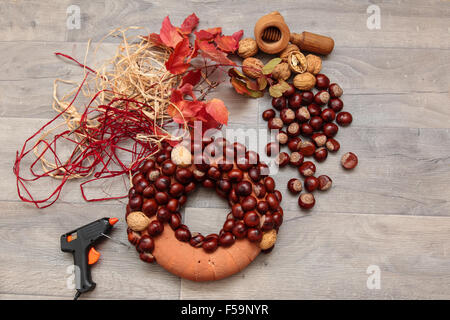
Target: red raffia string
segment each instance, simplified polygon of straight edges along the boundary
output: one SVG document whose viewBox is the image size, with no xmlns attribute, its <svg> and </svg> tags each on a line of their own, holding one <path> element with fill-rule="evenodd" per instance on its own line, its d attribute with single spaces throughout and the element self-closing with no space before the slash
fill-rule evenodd
<svg viewBox="0 0 450 320">
<path fill-rule="evenodd" d="M 144 160 L 154 154 L 158 149 L 156 143 L 138 139 L 137 134 L 151 135 L 160 134 L 153 121 L 142 110 L 153 107 L 129 98 L 114 98 L 107 104 L 94 107 L 91 106 L 99 94 L 108 90 L 99 91 L 93 98 L 82 114 L 78 127 L 72 131 L 66 130 L 57 134 L 49 141 L 41 137 L 31 148 L 27 145 L 40 134 L 46 135 L 45 130 L 72 107 L 89 75 L 94 70 L 85 66 L 69 56 L 61 54 L 63 56 L 75 62 L 89 70 L 68 106 L 29 138 L 25 142 L 20 152 L 17 152 L 13 171 L 17 178 L 17 188 L 20 199 L 25 202 L 32 203 L 38 208 L 45 208 L 53 204 L 60 196 L 62 188 L 71 177 L 88 177 L 92 174 L 93 178 L 81 183 L 80 187 L 83 198 L 87 201 L 98 201 L 123 198 L 127 195 L 103 198 L 88 199 L 84 189 L 85 185 L 98 180 L 120 176 L 135 171 Z M 25 185 L 45 177 L 60 178 L 61 182 L 48 196 L 42 199 L 35 199 Z M 45 146 L 32 163 L 30 167 L 31 178 L 26 178 L 21 175 L 21 162 L 30 152 L 38 150 L 40 144 Z M 71 143 L 73 147 L 73 151 L 66 161 L 61 161 L 57 153 L 57 143 L 61 140 Z M 35 170 L 35 166 L 45 160 L 44 156 L 49 153 L 55 161 L 52 165 L 53 169 L 39 173 Z M 117 152 L 125 152 L 131 155 L 130 165 L 125 164 Z M 101 125 L 97 126 L 89 125 L 89 115 L 95 112 L 95 120 Z M 71 138 L 74 133 L 82 139 Z M 132 147 L 123 146 L 131 142 Z"/>
</svg>

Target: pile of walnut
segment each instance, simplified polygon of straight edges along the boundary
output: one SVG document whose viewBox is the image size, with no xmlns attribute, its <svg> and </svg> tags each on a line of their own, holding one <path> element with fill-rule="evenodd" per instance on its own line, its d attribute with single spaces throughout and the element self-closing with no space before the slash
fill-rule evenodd
<svg viewBox="0 0 450 320">
<path fill-rule="evenodd" d="M 278 55 L 283 61 L 276 65 L 271 74 L 271 78 L 289 83 L 289 87 L 279 96 L 272 99 L 272 108 L 263 112 L 262 116 L 264 120 L 268 121 L 268 129 L 279 130 L 276 142 L 269 143 L 266 147 L 266 153 L 270 156 L 277 156 L 277 162 L 281 168 L 288 165 L 298 168 L 300 175 L 304 178 L 303 185 L 299 179 L 294 178 L 288 181 L 288 190 L 294 194 L 299 194 L 298 203 L 302 209 L 311 209 L 316 202 L 312 192 L 316 190 L 328 190 L 332 184 L 332 179 L 325 174 L 315 178 L 316 166 L 312 161 L 304 161 L 308 157 L 312 157 L 318 162 L 324 162 L 330 152 L 337 152 L 340 148 L 340 143 L 334 138 L 338 132 L 338 127 L 334 121 L 340 126 L 349 126 L 352 121 L 352 115 L 348 112 L 342 110 L 344 106 L 342 99 L 343 89 L 337 83 L 331 83 L 328 77 L 320 72 L 322 68 L 322 60 L 319 56 L 312 54 L 304 55 L 297 45 L 291 43 Z M 251 78 L 255 78 L 262 73 L 264 62 L 254 57 L 258 52 L 258 47 L 255 39 L 247 38 L 240 41 L 238 53 L 244 59 L 242 63 L 242 70 L 245 75 Z M 341 163 L 344 169 L 352 169 L 356 167 L 358 159 L 354 153 L 348 152 L 342 156 Z M 290 153 L 280 151 L 280 145 L 286 145 Z M 304 188 L 307 193 L 301 193 Z M 292 76 L 292 82 L 288 81 Z"/>
<path fill-rule="evenodd" d="M 248 151 L 244 145 L 236 142 L 232 144 L 222 138 L 205 138 L 199 143 L 190 143 L 190 150 L 181 143 L 173 148 L 166 143 L 155 157 L 146 161 L 132 179 L 132 186 L 129 192 L 129 200 L 126 211 L 126 219 L 128 226 L 128 239 L 137 249 L 143 261 L 152 262 L 156 260 L 152 253 L 155 247 L 154 238 L 160 236 L 167 227 L 174 231 L 174 240 L 188 243 L 195 248 L 201 248 L 207 253 L 212 253 L 219 247 L 231 247 L 238 239 L 246 239 L 258 245 L 261 250 L 268 253 L 273 247 L 277 238 L 277 232 L 283 221 L 283 211 L 280 205 L 283 196 L 275 187 L 275 180 L 268 176 L 268 166 L 259 160 L 259 155 L 253 151 Z M 222 228 L 218 234 L 202 235 L 198 233 L 192 233 L 186 225 L 182 224 L 180 209 L 186 202 L 188 197 L 199 185 L 208 188 L 214 188 L 218 195 L 228 200 L 231 209 Z"/>
</svg>

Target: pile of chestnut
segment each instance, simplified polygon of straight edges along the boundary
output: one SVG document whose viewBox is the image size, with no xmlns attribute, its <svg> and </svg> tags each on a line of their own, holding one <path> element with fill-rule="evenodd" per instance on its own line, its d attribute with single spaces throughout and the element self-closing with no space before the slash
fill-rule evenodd
<svg viewBox="0 0 450 320">
<path fill-rule="evenodd" d="M 183 165 L 178 165 L 174 155 L 174 148 L 164 142 L 162 148 L 155 157 L 144 162 L 132 178 L 132 186 L 129 192 L 127 215 L 136 211 L 142 212 L 149 218 L 157 216 L 144 230 L 138 232 L 128 229 L 129 240 L 141 254 L 141 259 L 148 262 L 148 248 L 153 242 L 153 238 L 161 234 L 168 225 L 174 230 L 176 239 L 183 242 L 187 242 L 194 247 L 201 248 L 206 252 L 213 252 L 220 246 L 227 247 L 233 245 L 237 239 L 247 238 L 250 242 L 260 242 L 264 232 L 279 228 L 283 221 L 283 211 L 280 205 L 282 198 L 281 192 L 275 189 L 275 180 L 268 176 L 269 170 L 268 165 L 260 161 L 258 153 L 247 150 L 243 144 L 237 142 L 231 143 L 223 138 L 204 138 L 200 143 L 191 143 L 188 153 L 192 160 L 188 159 Z M 188 195 L 195 190 L 197 185 L 214 189 L 218 195 L 228 200 L 231 209 L 222 228 L 218 234 L 211 234 L 204 236 L 198 233 L 193 233 L 182 222 L 179 210 L 186 203 Z M 197 148 L 202 152 L 195 153 Z M 221 151 L 219 156 L 217 150 Z"/>
<path fill-rule="evenodd" d="M 289 164 L 297 168 L 300 174 L 304 178 L 303 185 L 299 179 L 294 178 L 288 181 L 288 190 L 295 194 L 300 194 L 298 201 L 299 206 L 304 209 L 311 209 L 316 202 L 312 192 L 316 190 L 328 190 L 332 184 L 331 178 L 325 175 L 315 177 L 316 167 L 312 161 L 304 161 L 308 157 L 312 157 L 318 162 L 325 161 L 329 152 L 337 152 L 340 148 L 340 143 L 334 138 L 339 130 L 338 125 L 344 127 L 350 125 L 352 121 L 352 115 L 348 112 L 342 111 L 344 104 L 341 98 L 343 91 L 341 87 L 335 83 L 330 84 L 329 78 L 323 74 L 317 74 L 315 86 L 318 92 L 306 91 L 298 91 L 291 83 L 289 89 L 280 97 L 272 99 L 272 108 L 263 112 L 262 116 L 264 120 L 268 121 L 268 128 L 272 130 L 279 130 L 275 142 L 270 142 L 266 147 L 267 156 L 277 156 L 276 161 L 279 166 L 283 167 Z M 359 162 L 355 154 L 349 152 L 342 157 L 341 164 L 346 169 L 353 169 Z M 286 145 L 291 153 L 279 152 L 279 145 Z M 300 193 L 304 188 L 307 193 Z M 276 110 L 280 111 L 278 116 Z"/>
</svg>

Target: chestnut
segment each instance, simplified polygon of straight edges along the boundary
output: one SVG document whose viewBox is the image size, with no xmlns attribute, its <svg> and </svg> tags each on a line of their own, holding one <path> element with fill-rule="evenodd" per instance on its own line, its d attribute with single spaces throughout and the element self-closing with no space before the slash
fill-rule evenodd
<svg viewBox="0 0 450 320">
<path fill-rule="evenodd" d="M 147 198 L 151 198 L 155 196 L 156 191 L 155 187 L 152 185 L 150 185 L 144 189 L 142 193 L 143 196 Z"/>
<path fill-rule="evenodd" d="M 195 190 L 196 186 L 195 182 L 192 181 L 190 182 L 186 185 L 185 186 L 185 194 L 188 194 Z"/>
<path fill-rule="evenodd" d="M 192 172 L 193 173 L 193 177 L 196 182 L 201 182 L 205 180 L 206 178 L 206 173 L 195 168 Z"/>
<path fill-rule="evenodd" d="M 183 206 L 187 201 L 187 196 L 185 195 L 181 195 L 183 196 L 179 197 L 179 202 L 180 206 Z"/>
<path fill-rule="evenodd" d="M 327 140 L 326 145 L 327 149 L 331 152 L 336 152 L 340 149 L 340 145 L 338 141 L 332 138 L 331 138 Z"/>
<path fill-rule="evenodd" d="M 248 175 L 251 179 L 253 182 L 257 182 L 261 179 L 260 170 L 258 167 L 253 167 L 248 171 Z"/>
<path fill-rule="evenodd" d="M 253 151 L 247 151 L 245 154 L 246 159 L 247 159 L 249 164 L 252 165 L 258 164 L 259 162 L 259 154 L 257 152 Z"/>
<path fill-rule="evenodd" d="M 301 95 L 302 99 L 301 101 L 301 105 L 306 106 L 312 103 L 314 99 L 314 94 L 310 91 L 303 91 Z"/>
<path fill-rule="evenodd" d="M 265 153 L 266 151 L 267 156 L 277 155 L 279 152 L 279 144 L 276 142 L 271 142 L 267 144 L 265 148 Z"/>
<path fill-rule="evenodd" d="M 289 124 L 293 122 L 295 118 L 295 113 L 292 109 L 288 108 L 285 108 L 280 111 L 280 117 L 284 124 Z"/>
<path fill-rule="evenodd" d="M 154 250 L 154 240 L 148 235 L 142 235 L 136 247 L 137 251 L 141 253 L 145 252 L 150 253 Z"/>
<path fill-rule="evenodd" d="M 163 174 L 167 176 L 171 176 L 174 174 L 177 167 L 170 159 L 162 163 L 161 170 Z"/>
<path fill-rule="evenodd" d="M 252 184 L 248 181 L 244 181 L 246 180 L 239 182 L 236 186 L 236 193 L 241 196 L 247 196 L 251 194 L 252 190 Z M 267 189 L 267 186 L 266 187 Z"/>
<path fill-rule="evenodd" d="M 138 192 L 135 191 L 137 190 L 133 187 L 132 186 L 129 190 L 128 194 L 128 198 L 130 199 L 136 196 L 137 194 L 138 196 Z M 152 185 L 151 187 L 153 187 Z"/>
<path fill-rule="evenodd" d="M 322 111 L 321 107 L 314 103 L 308 105 L 307 109 L 311 117 L 312 116 L 320 116 L 320 115 Z"/>
<path fill-rule="evenodd" d="M 129 205 L 132 210 L 137 211 L 141 210 L 141 208 L 143 204 L 143 199 L 141 195 L 136 195 L 136 196 L 130 199 L 129 201 Z"/>
<path fill-rule="evenodd" d="M 149 170 L 154 168 L 156 163 L 155 162 L 153 159 L 150 159 L 146 160 L 140 169 L 140 172 L 145 175 Z"/>
<path fill-rule="evenodd" d="M 276 136 L 276 141 L 277 139 L 278 143 L 283 145 L 287 143 L 288 141 L 288 136 L 286 132 L 282 131 L 280 131 Z"/>
<path fill-rule="evenodd" d="M 246 146 L 238 142 L 234 142 L 233 145 L 234 152 L 235 158 L 236 160 L 236 158 L 244 156 L 246 152 Z"/>
<path fill-rule="evenodd" d="M 296 167 L 300 166 L 303 163 L 304 159 L 304 155 L 299 152 L 292 152 L 290 156 L 289 161 L 292 166 Z"/>
<path fill-rule="evenodd" d="M 314 153 L 314 157 L 317 162 L 321 162 L 325 161 L 328 155 L 328 152 L 326 148 L 324 147 L 319 147 Z"/>
<path fill-rule="evenodd" d="M 293 178 L 288 181 L 287 186 L 288 189 L 291 193 L 296 194 L 300 193 L 302 190 L 302 183 L 299 179 L 295 178 Z"/>
<path fill-rule="evenodd" d="M 218 167 L 221 172 L 227 172 L 233 169 L 233 162 L 230 160 L 225 159 L 221 159 L 218 163 Z M 233 159 L 233 156 L 229 156 L 228 159 Z"/>
<path fill-rule="evenodd" d="M 176 199 L 170 199 L 167 204 L 166 206 L 169 211 L 171 212 L 175 212 L 179 211 L 180 206 L 179 205 L 179 201 Z"/>
<path fill-rule="evenodd" d="M 296 90 L 295 86 L 293 84 L 289 84 L 289 89 L 288 89 L 283 92 L 283 96 L 288 97 L 294 94 Z"/>
<path fill-rule="evenodd" d="M 267 164 L 263 163 L 264 162 L 259 162 L 257 165 L 260 171 L 260 174 L 261 178 L 264 178 L 268 176 L 270 172 L 270 169 Z"/>
<path fill-rule="evenodd" d="M 313 194 L 309 193 L 302 193 L 298 199 L 298 205 L 303 209 L 310 209 L 314 206 L 315 202 L 315 198 L 314 198 Z"/>
<path fill-rule="evenodd" d="M 164 230 L 164 224 L 157 220 L 152 220 L 154 221 L 151 221 L 147 228 L 147 231 L 152 237 L 160 235 Z"/>
<path fill-rule="evenodd" d="M 158 204 L 155 199 L 151 198 L 151 199 L 145 199 L 142 205 L 142 212 L 149 217 L 154 216 L 152 215 L 156 214 L 158 208 Z"/>
<path fill-rule="evenodd" d="M 137 173 L 137 174 L 133 176 L 132 180 L 132 184 L 133 186 L 137 185 L 137 184 L 140 180 L 145 179 L 145 178 L 144 174 L 140 173 Z"/>
<path fill-rule="evenodd" d="M 332 110 L 336 112 L 340 112 L 343 108 L 343 103 L 341 99 L 339 98 L 332 98 L 334 99 L 330 99 L 330 102 L 329 100 L 328 105 Z"/>
<path fill-rule="evenodd" d="M 216 180 L 220 179 L 221 175 L 221 171 L 216 167 L 210 167 L 207 173 L 208 178 L 213 179 L 211 180 Z"/>
<path fill-rule="evenodd" d="M 316 88 L 320 90 L 324 90 L 328 89 L 329 85 L 330 85 L 330 81 L 328 77 L 326 75 L 322 74 L 317 74 L 316 77 L 316 85 L 315 83 Z"/>
<path fill-rule="evenodd" d="M 275 190 L 274 193 L 276 197 L 281 204 L 282 201 L 282 194 L 279 190 Z"/>
<path fill-rule="evenodd" d="M 234 183 L 239 182 L 243 179 L 243 172 L 241 170 L 237 169 L 233 169 L 228 172 L 228 177 L 230 180 L 230 181 Z"/>
<path fill-rule="evenodd" d="M 306 177 L 314 175 L 316 171 L 316 167 L 313 162 L 309 161 L 305 161 L 299 168 L 299 172 L 302 176 Z"/>
<path fill-rule="evenodd" d="M 169 189 L 171 182 L 170 178 L 167 176 L 159 176 L 154 183 L 154 185 L 158 191 L 165 191 Z"/>
<path fill-rule="evenodd" d="M 253 242 L 257 242 L 261 241 L 262 237 L 262 233 L 259 229 L 255 228 L 251 228 L 247 230 L 247 237 L 249 241 Z"/>
<path fill-rule="evenodd" d="M 279 228 L 281 225 L 283 221 L 283 214 L 279 212 L 276 212 L 272 214 L 273 219 L 274 223 L 274 227 L 277 228 Z"/>
<path fill-rule="evenodd" d="M 202 186 L 206 188 L 214 188 L 216 183 L 215 182 L 214 180 L 207 178 L 202 182 Z"/>
<path fill-rule="evenodd" d="M 175 231 L 175 236 L 179 241 L 184 242 L 188 242 L 191 238 L 191 234 L 189 230 L 189 229 L 181 227 Z"/>
<path fill-rule="evenodd" d="M 283 167 L 287 165 L 290 161 L 290 157 L 286 152 L 282 152 L 280 153 L 279 153 L 275 162 L 279 167 Z"/>
<path fill-rule="evenodd" d="M 325 145 L 327 141 L 327 139 L 326 135 L 320 132 L 316 133 L 314 133 L 311 138 L 313 140 L 317 147 L 321 147 Z"/>
<path fill-rule="evenodd" d="M 156 156 L 156 161 L 158 164 L 162 164 L 165 161 L 170 158 L 170 153 L 168 154 L 164 152 L 165 153 L 162 153 Z"/>
<path fill-rule="evenodd" d="M 259 198 L 264 198 L 266 194 L 266 189 L 264 185 L 265 184 L 259 183 L 255 183 L 253 187 L 253 191 L 256 197 Z"/>
<path fill-rule="evenodd" d="M 314 131 L 318 131 L 321 130 L 323 123 L 323 119 L 319 116 L 315 116 L 310 119 L 309 124 L 313 129 Z"/>
<path fill-rule="evenodd" d="M 279 200 L 275 194 L 273 193 L 269 193 L 266 197 L 265 201 L 266 200 L 271 210 L 276 210 L 279 206 Z"/>
<path fill-rule="evenodd" d="M 169 191 L 170 196 L 177 198 L 184 194 L 184 187 L 182 184 L 175 182 L 170 186 Z"/>
<path fill-rule="evenodd" d="M 310 136 L 314 133 L 314 130 L 312 126 L 308 123 L 303 123 L 301 126 L 301 133 L 305 136 L 309 137 Z"/>
<path fill-rule="evenodd" d="M 204 236 L 198 233 L 192 235 L 190 240 L 189 241 L 190 245 L 193 247 L 198 248 L 202 247 L 204 242 L 205 238 Z"/>
<path fill-rule="evenodd" d="M 295 110 L 296 109 L 300 108 L 302 99 L 302 94 L 301 94 L 297 92 L 289 96 L 288 102 L 290 107 Z"/>
<path fill-rule="evenodd" d="M 176 180 L 184 185 L 190 182 L 193 176 L 192 171 L 188 169 L 184 168 L 178 168 L 176 171 L 175 176 Z"/>
<path fill-rule="evenodd" d="M 288 147 L 291 152 L 298 151 L 299 149 L 300 144 L 302 140 L 298 137 L 293 137 L 289 139 L 288 143 Z"/>
<path fill-rule="evenodd" d="M 268 121 L 273 118 L 274 118 L 276 114 L 274 110 L 272 109 L 267 109 L 269 110 L 265 110 L 262 115 L 263 120 Z"/>
<path fill-rule="evenodd" d="M 247 233 L 247 228 L 243 221 L 237 221 L 234 226 L 232 232 L 235 237 L 239 239 L 246 237 Z"/>
<path fill-rule="evenodd" d="M 264 180 L 264 185 L 267 192 L 273 192 L 275 189 L 275 182 L 273 178 L 271 177 L 266 177 Z"/>
<path fill-rule="evenodd" d="M 324 105 L 328 103 L 330 98 L 330 95 L 328 91 L 322 90 L 321 89 L 314 97 L 314 103 L 316 103 L 318 105 Z"/>
<path fill-rule="evenodd" d="M 343 90 L 338 84 L 334 83 L 333 83 L 329 86 L 328 90 L 332 98 L 338 98 L 343 95 Z"/>
<path fill-rule="evenodd" d="M 157 192 L 154 198 L 158 204 L 163 205 L 167 204 L 167 203 L 169 200 L 168 194 L 164 192 Z"/>
<path fill-rule="evenodd" d="M 241 205 L 244 211 L 250 211 L 256 208 L 257 202 L 256 198 L 250 195 L 250 196 L 245 197 L 241 202 Z"/>
<path fill-rule="evenodd" d="M 273 215 L 269 213 L 263 215 L 260 220 L 260 226 L 261 230 L 266 231 L 268 231 L 274 228 L 275 223 L 274 222 Z"/>
<path fill-rule="evenodd" d="M 230 191 L 232 187 L 232 185 L 230 181 L 229 180 L 221 179 L 216 184 L 216 186 L 218 189 L 226 194 L 228 194 Z"/>
<path fill-rule="evenodd" d="M 289 137 L 294 137 L 299 135 L 301 130 L 301 129 L 300 125 L 296 122 L 293 122 L 288 126 L 287 130 L 286 130 Z"/>
<path fill-rule="evenodd" d="M 157 213 L 156 215 L 158 220 L 164 223 L 167 222 L 169 222 L 172 214 L 166 207 L 161 206 L 161 207 L 158 208 Z"/>
<path fill-rule="evenodd" d="M 170 227 L 174 230 L 178 229 L 181 225 L 182 221 L 181 220 L 181 215 L 180 217 L 179 213 L 175 213 L 171 215 L 169 222 Z"/>
<path fill-rule="evenodd" d="M 284 97 L 276 97 L 272 98 L 272 107 L 278 110 L 280 110 L 286 107 L 286 98 Z"/>
<path fill-rule="evenodd" d="M 352 115 L 348 112 L 339 112 L 336 117 L 336 121 L 339 125 L 343 126 L 347 126 L 351 124 L 352 120 Z"/>
<path fill-rule="evenodd" d="M 318 177 L 319 185 L 318 189 L 321 191 L 325 191 L 332 187 L 332 182 L 331 178 L 326 175 L 322 175 Z"/>
<path fill-rule="evenodd" d="M 146 179 L 142 179 L 138 181 L 136 185 L 134 185 L 134 190 L 135 188 L 136 193 L 141 194 L 142 194 L 144 189 L 148 187 L 149 185 L 148 181 Z"/>
<path fill-rule="evenodd" d="M 218 245 L 218 240 L 214 238 L 205 239 L 205 241 L 203 243 L 202 247 L 205 252 L 210 253 L 214 252 L 217 249 Z"/>
<path fill-rule="evenodd" d="M 311 142 L 309 141 L 305 141 L 300 144 L 299 151 L 303 156 L 308 157 L 313 155 L 316 149 L 315 145 Z"/>
<path fill-rule="evenodd" d="M 339 130 L 337 125 L 333 123 L 325 123 L 323 126 L 323 130 L 324 134 L 329 138 L 332 138 L 337 134 L 338 130 Z"/>
<path fill-rule="evenodd" d="M 309 176 L 305 178 L 304 183 L 305 188 L 308 192 L 312 192 L 316 190 L 319 186 L 319 181 L 316 177 L 312 176 Z"/>
<path fill-rule="evenodd" d="M 259 215 L 254 211 L 248 211 L 244 216 L 243 220 L 246 226 L 249 227 L 255 227 L 259 225 L 260 221 Z"/>
<path fill-rule="evenodd" d="M 152 169 L 150 169 L 147 173 L 147 179 L 152 182 L 156 181 L 156 180 L 161 174 L 160 170 L 156 168 Z"/>
<path fill-rule="evenodd" d="M 235 224 L 236 220 L 234 219 L 227 219 L 224 224 L 223 226 L 223 230 L 226 231 L 231 232 Z"/>
<path fill-rule="evenodd" d="M 295 116 L 297 120 L 301 123 L 305 123 L 305 122 L 309 121 L 310 117 L 311 117 L 310 113 L 306 107 L 301 107 L 295 111 Z"/>
<path fill-rule="evenodd" d="M 236 192 L 236 190 L 233 186 L 232 188 L 228 195 L 228 198 L 230 205 L 231 206 L 239 202 L 239 197 Z"/>
<path fill-rule="evenodd" d="M 234 244 L 235 240 L 235 236 L 230 232 L 224 232 L 219 238 L 219 244 L 224 247 L 228 247 Z"/>
<path fill-rule="evenodd" d="M 235 218 L 238 219 L 242 219 L 244 216 L 245 212 L 241 204 L 239 203 L 235 203 L 231 208 L 232 213 Z"/>
<path fill-rule="evenodd" d="M 335 120 L 336 115 L 333 109 L 329 108 L 325 108 L 321 113 L 321 115 L 320 115 L 324 122 L 331 122 Z"/>
<path fill-rule="evenodd" d="M 269 212 L 269 206 L 267 202 L 263 200 L 257 203 L 256 210 L 261 214 L 265 214 L 268 210 Z"/>
<path fill-rule="evenodd" d="M 358 159 L 356 155 L 354 153 L 350 152 L 344 154 L 341 159 L 341 165 L 346 169 L 352 169 L 356 167 L 358 163 Z"/>
</svg>

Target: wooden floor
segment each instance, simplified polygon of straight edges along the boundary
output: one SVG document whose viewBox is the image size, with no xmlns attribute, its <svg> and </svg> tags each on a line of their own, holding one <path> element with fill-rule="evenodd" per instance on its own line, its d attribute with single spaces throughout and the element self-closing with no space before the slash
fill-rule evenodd
<svg viewBox="0 0 450 320">
<path fill-rule="evenodd" d="M 0 291 L 1 299 L 71 299 L 74 293 L 66 287 L 67 267 L 72 263 L 71 256 L 59 251 L 59 235 L 102 216 L 123 216 L 124 206 L 122 202 L 87 203 L 83 201 L 76 183 L 67 185 L 58 204 L 41 211 L 18 200 L 12 169 L 15 153 L 24 140 L 54 115 L 50 108 L 53 80 L 58 77 L 80 80 L 81 70 L 56 58 L 52 53 L 59 51 L 83 59 L 87 39 L 98 40 L 110 30 L 119 26 L 138 25 L 158 33 L 162 19 L 169 14 L 173 23 L 179 25 L 187 14 L 194 12 L 200 17 L 202 27 L 222 26 L 226 35 L 243 27 L 246 36 L 252 36 L 252 29 L 258 17 L 273 10 L 281 11 L 293 32 L 306 30 L 331 35 L 336 41 L 335 51 L 324 61 L 324 73 L 343 86 L 345 108 L 354 115 L 354 124 L 338 133 L 343 149 L 318 167 L 318 173 L 330 175 L 335 182 L 334 189 L 317 195 L 317 206 L 307 215 L 298 210 L 295 198 L 285 192 L 287 179 L 297 174 L 293 169 L 282 170 L 275 178 L 284 195 L 285 223 L 282 227 L 276 249 L 269 255 L 261 255 L 244 271 L 230 278 L 212 283 L 195 283 L 177 278 L 158 266 L 145 264 L 138 259 L 136 251 L 107 240 L 98 246 L 102 256 L 92 270 L 97 289 L 83 297 L 94 299 L 195 299 L 199 298 L 304 299 L 415 299 L 450 299 L 450 19 L 450 1 L 332 1 L 316 0 L 294 1 L 220 1 L 196 0 L 180 5 L 180 1 L 94 0 L 84 1 L 6 0 L 0 3 L 0 165 Z M 196 230 L 210 233 L 218 229 L 227 210 L 226 202 L 201 189 L 189 200 L 185 213 L 186 223 Z M 269 99 L 248 100 L 234 94 L 227 83 L 216 93 L 225 101 L 231 112 L 230 127 L 266 127 L 259 116 L 269 105 Z M 81 30 L 66 29 L 66 9 L 73 3 L 79 4 L 81 11 Z M 340 154 L 351 150 L 359 155 L 360 165 L 352 172 L 344 172 L 339 165 Z M 380 3 L 381 30 L 369 30 L 366 25 L 368 5 Z M 368 266 L 379 266 L 381 289 L 367 289 Z M 122 219 L 112 237 L 126 241 L 126 226 Z M 96 191 L 99 195 L 106 190 L 124 188 L 120 183 Z M 104 51 L 111 53 L 116 44 L 112 42 L 104 44 Z M 48 191 L 49 185 L 43 184 L 41 188 Z"/>
</svg>

